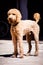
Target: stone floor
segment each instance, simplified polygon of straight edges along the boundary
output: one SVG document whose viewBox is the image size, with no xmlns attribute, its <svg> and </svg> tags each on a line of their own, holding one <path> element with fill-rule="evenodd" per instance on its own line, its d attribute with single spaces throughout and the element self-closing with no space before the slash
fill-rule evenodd
<svg viewBox="0 0 43 65">
<path fill-rule="evenodd" d="M 43 41 L 40 41 L 39 48 L 39 55 L 37 56 L 33 56 L 35 50 L 34 47 L 35 49 L 35 44 L 34 43 L 36 42 L 32 41 L 31 44 L 32 42 L 32 47 L 31 56 L 24 56 L 24 58 L 22 58 L 22 59 L 18 57 L 19 58 L 11 58 L 10 56 L 12 55 L 13 51 L 13 45 L 11 39 L 10 41 L 8 40 L 0 40 L 0 65 L 43 65 Z M 23 41 L 24 55 L 26 53 L 28 49 L 28 45 L 26 41 Z"/>
</svg>

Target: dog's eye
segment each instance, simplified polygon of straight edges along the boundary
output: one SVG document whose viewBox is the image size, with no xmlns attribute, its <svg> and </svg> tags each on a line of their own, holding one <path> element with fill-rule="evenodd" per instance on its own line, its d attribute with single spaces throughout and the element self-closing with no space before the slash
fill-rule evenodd
<svg viewBox="0 0 43 65">
<path fill-rule="evenodd" d="M 9 13 L 8 15 L 10 15 Z"/>
<path fill-rule="evenodd" d="M 14 13 L 13 15 L 15 15 Z"/>
</svg>

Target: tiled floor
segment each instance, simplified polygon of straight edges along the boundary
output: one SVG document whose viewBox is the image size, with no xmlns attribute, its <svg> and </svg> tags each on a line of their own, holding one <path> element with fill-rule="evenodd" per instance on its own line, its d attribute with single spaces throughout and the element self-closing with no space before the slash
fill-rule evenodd
<svg viewBox="0 0 43 65">
<path fill-rule="evenodd" d="M 20 59 L 20 58 L 11 58 L 9 55 L 13 53 L 13 44 L 12 44 L 12 41 L 9 41 L 9 40 L 6 41 L 6 40 L 0 40 L 0 65 L 43 65 L 43 41 L 40 41 L 40 44 L 39 44 L 39 55 L 38 56 L 33 56 L 35 49 L 34 48 L 35 48 L 35 44 L 34 43 L 36 43 L 34 41 L 31 42 L 32 43 L 32 51 L 31 51 L 32 56 L 24 56 L 24 58 Z M 24 53 L 26 53 L 28 49 L 28 45 L 26 41 L 23 41 L 23 48 L 24 48 Z M 6 57 L 4 56 L 3 55 L 6 55 Z M 42 43 L 42 44 L 41 43 Z M 2 56 L 1 56 L 2 55 Z"/>
</svg>

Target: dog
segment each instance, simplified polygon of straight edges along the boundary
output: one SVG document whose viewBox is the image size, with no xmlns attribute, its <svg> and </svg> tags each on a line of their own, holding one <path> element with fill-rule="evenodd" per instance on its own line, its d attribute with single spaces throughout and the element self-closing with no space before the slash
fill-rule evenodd
<svg viewBox="0 0 43 65">
<path fill-rule="evenodd" d="M 34 13 L 34 16 L 33 16 L 35 20 L 36 21 L 30 20 L 22 20 L 22 16 L 20 11 L 18 9 L 12 8 L 14 9 L 11 9 L 7 12 L 8 18 L 7 17 L 9 24 L 11 24 L 10 32 L 12 37 L 13 44 L 14 48 L 14 53 L 13 57 L 17 57 L 18 53 L 18 47 L 19 45 L 20 58 L 23 58 L 24 56 L 23 45 L 22 40 L 23 42 L 23 36 L 26 35 L 26 39 L 28 43 L 29 47 L 28 45 L 28 50 L 27 55 L 29 55 L 31 51 L 32 47 L 31 42 L 31 31 L 33 33 L 35 41 L 35 54 L 33 54 L 37 56 L 38 55 L 38 51 L 39 37 L 40 28 L 39 25 L 37 23 L 39 22 L 40 18 L 40 14 L 38 13 Z"/>
</svg>

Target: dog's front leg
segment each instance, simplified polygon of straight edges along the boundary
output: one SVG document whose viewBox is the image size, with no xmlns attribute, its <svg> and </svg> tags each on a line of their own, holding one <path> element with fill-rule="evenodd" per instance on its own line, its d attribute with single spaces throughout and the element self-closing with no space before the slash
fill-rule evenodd
<svg viewBox="0 0 43 65">
<path fill-rule="evenodd" d="M 23 49 L 23 45 L 22 38 L 23 40 L 22 35 L 19 35 L 18 38 L 19 48 L 20 54 L 20 58 L 23 58 L 23 52 L 24 54 Z"/>
<path fill-rule="evenodd" d="M 14 49 L 14 55 L 11 57 L 17 57 L 18 52 L 17 47 L 17 37 L 13 35 L 12 38 Z"/>
</svg>

